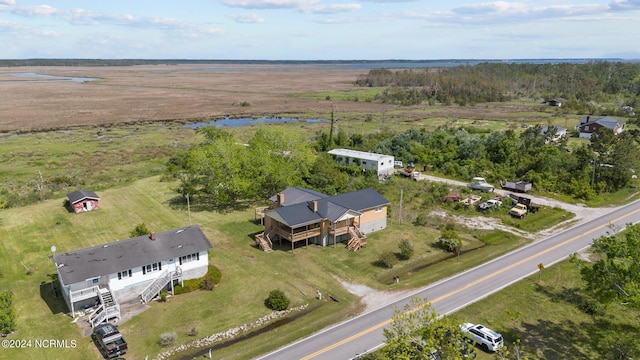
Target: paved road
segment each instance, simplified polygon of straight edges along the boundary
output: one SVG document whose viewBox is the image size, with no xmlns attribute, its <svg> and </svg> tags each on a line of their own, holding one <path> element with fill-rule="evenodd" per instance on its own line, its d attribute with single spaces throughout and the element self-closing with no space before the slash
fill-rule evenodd
<svg viewBox="0 0 640 360">
<path fill-rule="evenodd" d="M 602 209 L 598 217 L 526 246 L 472 269 L 419 290 L 404 298 L 341 323 L 264 356 L 259 359 L 306 359 L 327 360 L 350 359 L 357 355 L 382 346 L 384 341 L 383 328 L 389 323 L 395 309 L 404 307 L 412 296 L 426 297 L 439 314 L 447 314 L 485 297 L 521 279 L 537 272 L 540 263 L 547 267 L 566 258 L 571 254 L 588 247 L 594 239 L 618 229 L 623 229 L 627 224 L 640 222 L 640 200 L 622 207 L 608 210 Z"/>
</svg>

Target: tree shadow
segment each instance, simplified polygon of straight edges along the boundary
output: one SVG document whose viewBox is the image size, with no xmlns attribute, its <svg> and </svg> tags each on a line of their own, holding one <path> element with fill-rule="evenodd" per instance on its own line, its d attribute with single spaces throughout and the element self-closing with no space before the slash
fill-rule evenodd
<svg viewBox="0 0 640 360">
<path fill-rule="evenodd" d="M 622 323 L 615 319 L 608 317 L 604 311 L 599 315 L 589 314 L 589 307 L 584 304 L 591 304 L 592 300 L 580 293 L 580 289 L 563 287 L 556 288 L 549 286 L 538 286 L 536 290 L 539 294 L 545 295 L 549 301 L 577 308 L 586 314 L 591 315 L 592 321 L 577 321 L 573 319 L 564 319 L 556 322 L 548 320 L 540 320 L 536 323 L 522 323 L 517 327 L 510 328 L 504 333 L 506 346 L 510 347 L 519 338 L 527 354 L 533 353 L 535 357 L 539 357 L 547 359 L 586 359 L 597 358 L 628 359 L 640 354 L 640 345 L 637 341 L 637 335 L 640 330 L 638 326 Z"/>
<path fill-rule="evenodd" d="M 172 209 L 176 210 L 198 212 L 217 212 L 223 214 L 238 211 L 244 211 L 256 204 L 255 202 L 249 201 L 239 201 L 232 203 L 222 203 L 215 201 L 214 197 L 204 194 L 200 194 L 196 196 L 192 195 L 188 204 L 186 197 L 179 195 L 168 200 L 167 203 Z"/>
<path fill-rule="evenodd" d="M 67 313 L 67 306 L 61 291 L 59 284 L 57 280 L 57 274 L 50 274 L 48 275 L 52 280 L 44 282 L 46 281 L 41 282 L 39 289 L 41 298 L 47 305 L 52 314 Z"/>
</svg>

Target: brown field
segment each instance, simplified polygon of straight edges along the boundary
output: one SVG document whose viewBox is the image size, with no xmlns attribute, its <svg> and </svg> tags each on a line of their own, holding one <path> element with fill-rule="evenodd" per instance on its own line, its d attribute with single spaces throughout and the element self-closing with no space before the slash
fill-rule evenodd
<svg viewBox="0 0 640 360">
<path fill-rule="evenodd" d="M 233 69 L 221 71 L 203 71 L 213 65 L 178 65 L 168 66 L 151 66 L 105 67 L 26 67 L 0 68 L 0 92 L 4 95 L 0 107 L 0 131 L 22 131 L 88 125 L 103 125 L 123 123 L 174 120 L 188 120 L 256 115 L 270 115 L 306 113 L 328 114 L 331 110 L 331 102 L 291 97 L 291 95 L 324 91 L 336 91 L 353 90 L 356 77 L 362 71 L 328 70 L 320 67 L 268 65 L 215 65 L 217 69 L 225 67 Z M 11 75 L 16 73 L 33 73 L 63 76 L 100 78 L 101 80 L 82 83 L 53 81 L 34 78 L 24 78 Z M 348 102 L 341 106 L 341 111 L 361 111 L 364 104 Z M 365 107 L 370 111 L 383 110 L 382 105 L 368 103 Z"/>
<path fill-rule="evenodd" d="M 91 125 L 105 126 L 127 123 L 166 121 L 191 121 L 232 117 L 317 114 L 326 118 L 335 104 L 340 113 L 377 114 L 385 113 L 408 122 L 424 120 L 430 118 L 460 118 L 484 120 L 522 120 L 515 114 L 538 110 L 538 105 L 509 103 L 497 104 L 484 104 L 472 107 L 429 107 L 425 106 L 405 107 L 362 101 L 340 101 L 338 105 L 334 101 L 293 97 L 300 94 L 323 92 L 339 92 L 359 89 L 354 84 L 357 76 L 367 72 L 362 70 L 338 70 L 318 65 L 220 65 L 156 65 L 113 67 L 10 67 L 0 68 L 0 93 L 4 94 L 0 107 L 0 132 L 16 131 L 21 132 Z M 34 73 L 50 75 L 99 78 L 101 80 L 82 83 L 53 81 L 34 78 L 15 77 L 15 73 Z M 545 116 L 525 114 L 526 121 L 545 121 Z M 216 71 L 205 71 L 215 67 Z"/>
</svg>

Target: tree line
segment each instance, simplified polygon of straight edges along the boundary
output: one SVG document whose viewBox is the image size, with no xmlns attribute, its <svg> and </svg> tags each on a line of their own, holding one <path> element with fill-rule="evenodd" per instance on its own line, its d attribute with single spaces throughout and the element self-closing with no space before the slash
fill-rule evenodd
<svg viewBox="0 0 640 360">
<path fill-rule="evenodd" d="M 560 97 L 565 100 L 562 106 L 583 113 L 594 113 L 598 104 L 614 102 L 616 106 L 610 110 L 620 112 L 622 107 L 640 105 L 640 63 L 633 62 L 594 61 L 582 64 L 570 63 L 546 64 L 524 63 L 500 63 L 488 62 L 471 66 L 467 65 L 445 68 L 409 69 L 393 71 L 389 69 L 373 69 L 357 78 L 355 84 L 359 86 L 386 88 L 375 97 L 378 101 L 408 105 L 441 103 L 448 105 L 455 103 L 461 105 L 485 102 L 508 101 L 514 99 L 541 99 L 545 101 Z M 610 111 L 609 115 L 617 115 Z"/>
</svg>

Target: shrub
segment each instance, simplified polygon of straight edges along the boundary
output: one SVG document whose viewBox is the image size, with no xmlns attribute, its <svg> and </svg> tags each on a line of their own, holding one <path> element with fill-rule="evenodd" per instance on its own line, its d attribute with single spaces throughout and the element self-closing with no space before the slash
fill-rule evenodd
<svg viewBox="0 0 640 360">
<path fill-rule="evenodd" d="M 436 245 L 446 251 L 451 252 L 457 252 L 459 248 L 463 244 L 460 238 L 454 231 L 450 230 L 442 230 L 441 235 Z"/>
<path fill-rule="evenodd" d="M 418 215 L 414 222 L 414 225 L 419 226 L 426 226 L 428 223 L 428 216 L 424 213 L 420 213 L 422 214 Z"/>
<path fill-rule="evenodd" d="M 187 335 L 191 337 L 194 337 L 198 335 L 198 332 L 195 326 L 192 327 L 192 328 L 187 331 Z"/>
<path fill-rule="evenodd" d="M 144 222 L 139 224 L 130 232 L 131 237 L 134 238 L 132 237 L 142 236 L 150 233 L 146 226 L 146 225 Z"/>
<path fill-rule="evenodd" d="M 404 260 L 408 260 L 409 259 L 413 256 L 414 252 L 414 247 L 411 241 L 406 239 L 403 239 L 399 244 L 400 254 L 400 258 Z"/>
<path fill-rule="evenodd" d="M 9 291 L 0 292 L 0 335 L 6 335 L 12 333 L 16 328 L 16 315 L 15 308 L 13 304 L 13 293 Z"/>
<path fill-rule="evenodd" d="M 585 313 L 592 316 L 603 316 L 605 313 L 605 309 L 603 305 L 593 300 L 587 299 L 586 299 L 579 304 L 579 308 Z"/>
<path fill-rule="evenodd" d="M 269 297 L 265 301 L 265 306 L 273 310 L 278 311 L 286 310 L 289 307 L 290 301 L 284 292 L 278 289 L 273 290 L 269 293 Z"/>
<path fill-rule="evenodd" d="M 214 285 L 215 285 L 213 281 L 209 275 L 205 275 L 203 279 L 200 281 L 199 288 L 202 290 L 211 291 L 214 289 Z"/>
<path fill-rule="evenodd" d="M 161 290 L 159 295 L 161 303 L 162 302 L 166 302 L 167 300 L 168 293 L 167 290 Z"/>
<path fill-rule="evenodd" d="M 388 252 L 384 252 L 379 255 L 379 262 L 384 266 L 388 268 L 392 268 L 397 262 L 398 260 L 396 256 L 393 252 L 387 251 Z"/>
<path fill-rule="evenodd" d="M 165 332 L 165 333 L 160 334 L 159 345 L 163 347 L 167 347 L 172 345 L 176 342 L 177 338 L 177 333 L 175 332 Z"/>
</svg>

